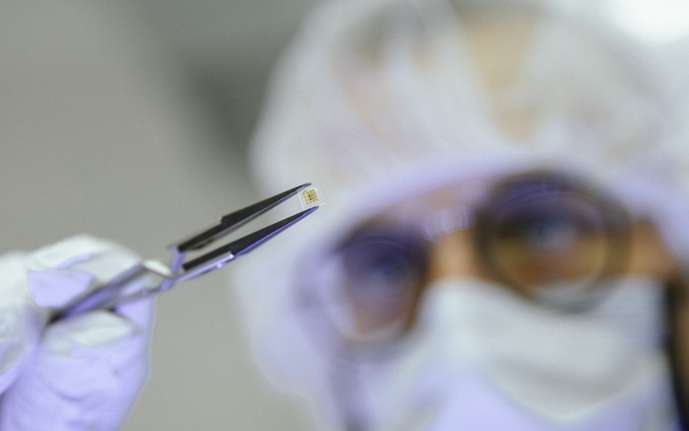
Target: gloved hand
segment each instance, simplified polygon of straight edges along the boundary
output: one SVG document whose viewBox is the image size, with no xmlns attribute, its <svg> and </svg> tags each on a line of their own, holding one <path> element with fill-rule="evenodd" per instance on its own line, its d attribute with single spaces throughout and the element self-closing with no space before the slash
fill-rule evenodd
<svg viewBox="0 0 689 431">
<path fill-rule="evenodd" d="M 108 431 L 117 429 L 122 423 L 146 377 L 151 317 L 151 303 L 139 302 L 119 307 L 116 313 L 97 311 L 65 320 L 46 326 L 49 309 L 62 305 L 97 282 L 106 280 L 135 263 L 137 259 L 129 252 L 115 245 L 81 235 L 27 255 L 15 254 L 0 258 L 0 394 L 0 431 Z"/>
</svg>

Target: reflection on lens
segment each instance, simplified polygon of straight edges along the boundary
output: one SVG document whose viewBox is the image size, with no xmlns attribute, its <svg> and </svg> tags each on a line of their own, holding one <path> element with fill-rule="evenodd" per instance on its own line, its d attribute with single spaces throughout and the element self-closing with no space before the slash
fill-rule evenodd
<svg viewBox="0 0 689 431">
<path fill-rule="evenodd" d="M 597 194 L 565 177 L 549 173 L 532 173 L 511 179 L 499 185 L 491 198 L 480 212 L 479 225 L 480 246 L 485 260 L 492 266 L 491 270 L 523 293 L 532 294 L 547 286 L 569 283 L 573 286 L 591 285 L 609 271 L 610 266 L 616 261 L 615 254 L 618 243 L 616 227 L 611 223 L 613 207 Z"/>
<path fill-rule="evenodd" d="M 497 262 L 506 272 L 509 277 L 524 285 L 536 285 L 552 283 L 564 279 L 594 279 L 604 269 L 607 254 L 606 235 L 599 213 L 584 202 L 576 202 L 577 197 L 557 195 L 555 196 L 542 196 L 539 201 L 531 204 L 514 202 L 512 207 L 499 217 L 495 227 L 495 233 L 493 247 Z"/>
<path fill-rule="evenodd" d="M 422 285 L 426 270 L 426 257 L 423 241 L 415 235 L 397 229 L 387 229 L 379 231 L 361 232 L 353 236 L 340 246 L 338 253 L 342 262 L 342 279 L 340 283 L 340 289 L 350 308 L 352 329 L 355 334 L 362 335 L 374 332 L 390 326 L 403 324 L 411 315 Z"/>
</svg>

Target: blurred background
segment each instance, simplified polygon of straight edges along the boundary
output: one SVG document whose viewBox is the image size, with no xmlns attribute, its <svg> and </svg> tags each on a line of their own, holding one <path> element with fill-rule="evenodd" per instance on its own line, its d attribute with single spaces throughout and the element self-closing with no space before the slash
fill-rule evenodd
<svg viewBox="0 0 689 431">
<path fill-rule="evenodd" d="M 148 257 L 162 256 L 164 245 L 209 222 L 222 213 L 256 200 L 244 155 L 261 107 L 271 67 L 316 0 L 119 0 L 0 0 L 0 250 L 29 249 L 81 232 L 113 239 Z M 175 430 L 206 429 L 298 430 L 307 428 L 308 420 L 287 401 L 272 394 L 253 367 L 224 275 L 218 273 L 159 299 L 151 377 L 125 429 L 129 431 L 157 429 Z M 600 15 L 631 34 L 689 61 L 686 40 L 689 30 L 689 9 L 684 0 L 646 1 L 619 0 L 599 1 L 559 0 L 588 13 Z M 689 79 L 678 76 L 678 91 L 683 91 Z"/>
</svg>

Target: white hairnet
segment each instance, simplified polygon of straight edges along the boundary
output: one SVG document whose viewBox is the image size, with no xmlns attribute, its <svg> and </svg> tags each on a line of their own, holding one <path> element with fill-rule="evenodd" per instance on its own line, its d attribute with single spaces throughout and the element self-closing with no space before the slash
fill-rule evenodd
<svg viewBox="0 0 689 431">
<path fill-rule="evenodd" d="M 512 159 L 543 158 L 590 167 L 591 172 L 613 176 L 648 171 L 660 184 L 678 187 L 685 182 L 680 178 L 689 153 L 674 124 L 679 111 L 661 81 L 661 73 L 648 65 L 645 53 L 598 22 L 564 14 L 554 2 L 544 9 L 536 2 L 426 0 L 422 1 L 371 0 L 332 1 L 319 8 L 308 20 L 277 71 L 252 153 L 252 161 L 259 183 L 268 194 L 308 180 L 318 184 L 327 203 L 320 213 L 244 263 L 239 270 L 239 291 L 250 334 L 267 372 L 284 387 L 309 389 L 301 393 L 328 397 L 328 353 L 306 335 L 295 306 L 295 283 L 310 276 L 308 272 L 296 273 L 299 258 L 329 226 L 354 217 L 355 203 L 383 200 L 393 192 L 381 183 L 403 183 L 402 188 L 424 182 L 399 180 L 401 174 L 425 165 L 440 166 L 453 159 L 474 170 L 492 169 Z M 544 16 L 532 37 L 527 58 L 514 83 L 497 96 L 484 90 L 462 35 L 460 16 L 492 7 L 496 10 Z M 496 127 L 495 115 L 518 118 L 524 114 L 538 117 L 539 127 L 517 138 Z M 271 262 L 270 271 L 266 271 L 265 262 Z"/>
</svg>

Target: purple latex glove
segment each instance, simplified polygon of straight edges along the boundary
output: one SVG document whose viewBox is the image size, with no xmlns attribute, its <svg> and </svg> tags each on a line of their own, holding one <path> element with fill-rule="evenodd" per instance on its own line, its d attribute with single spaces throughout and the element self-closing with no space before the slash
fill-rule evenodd
<svg viewBox="0 0 689 431">
<path fill-rule="evenodd" d="M 0 431 L 107 431 L 117 429 L 123 422 L 145 379 L 148 365 L 148 345 L 152 316 L 150 302 L 140 302 L 119 308 L 116 314 L 104 311 L 92 312 L 45 327 L 50 308 L 58 307 L 96 283 L 107 280 L 135 263 L 138 259 L 128 251 L 111 243 L 80 235 L 28 255 L 15 254 L 0 258 L 0 402 Z"/>
</svg>

